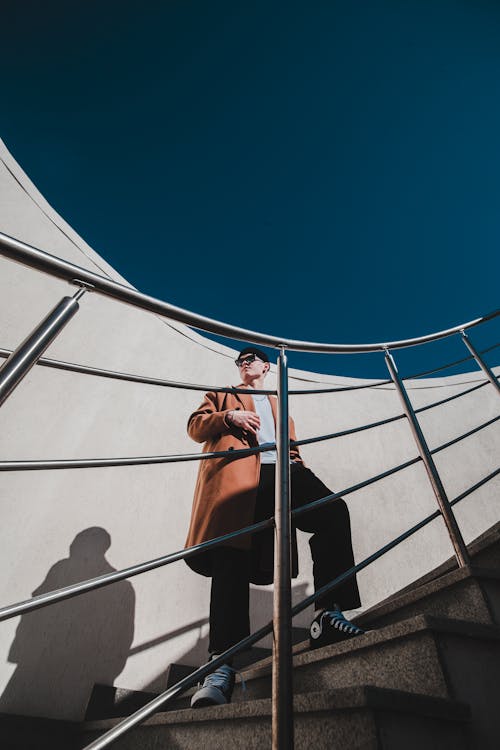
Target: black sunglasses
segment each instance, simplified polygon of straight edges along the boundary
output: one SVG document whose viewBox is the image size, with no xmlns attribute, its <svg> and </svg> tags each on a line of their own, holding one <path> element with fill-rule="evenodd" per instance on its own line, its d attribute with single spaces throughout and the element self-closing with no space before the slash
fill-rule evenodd
<svg viewBox="0 0 500 750">
<path fill-rule="evenodd" d="M 246 363 L 250 364 L 257 360 L 258 361 L 262 362 L 264 360 L 262 360 L 254 354 L 250 353 L 251 354 L 246 355 L 242 358 L 239 358 L 235 360 L 235 365 L 236 363 L 237 367 L 241 367 L 244 363 Z"/>
</svg>

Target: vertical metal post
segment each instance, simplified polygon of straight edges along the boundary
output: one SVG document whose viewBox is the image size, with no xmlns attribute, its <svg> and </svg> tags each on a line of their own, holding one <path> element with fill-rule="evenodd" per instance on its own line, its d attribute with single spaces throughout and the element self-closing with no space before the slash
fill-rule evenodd
<svg viewBox="0 0 500 750">
<path fill-rule="evenodd" d="M 272 696 L 272 750 L 294 750 L 293 712 L 291 609 L 291 527 L 290 482 L 289 414 L 288 405 L 288 365 L 284 347 L 282 347 L 278 359 L 278 413 L 276 443 L 277 452 L 275 506 L 275 553 L 274 558 L 273 647 Z"/>
<path fill-rule="evenodd" d="M 470 560 L 466 546 L 435 464 L 405 388 L 398 372 L 396 364 L 390 352 L 386 349 L 385 358 L 388 369 L 399 395 L 407 418 L 434 492 L 442 516 L 448 531 L 455 553 L 459 567 L 463 567 L 469 564 Z"/>
<path fill-rule="evenodd" d="M 78 299 L 85 293 L 85 289 L 81 289 L 72 297 L 64 297 L 48 314 L 40 323 L 10 355 L 0 369 L 0 406 L 3 403 L 26 375 L 48 347 L 79 309 Z"/>
<path fill-rule="evenodd" d="M 477 350 L 472 343 L 470 339 L 463 329 L 461 332 L 462 339 L 466 346 L 469 350 L 478 364 L 497 391 L 500 395 L 500 385 L 494 373 L 484 361 Z"/>
</svg>

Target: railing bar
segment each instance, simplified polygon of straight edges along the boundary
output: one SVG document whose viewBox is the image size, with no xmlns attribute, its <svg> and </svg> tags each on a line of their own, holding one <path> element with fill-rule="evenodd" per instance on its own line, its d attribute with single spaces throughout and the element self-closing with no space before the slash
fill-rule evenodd
<svg viewBox="0 0 500 750">
<path fill-rule="evenodd" d="M 247 527 L 182 550 L 162 556 L 153 560 L 137 564 L 121 570 L 108 573 L 58 589 L 38 595 L 30 599 L 0 608 L 0 622 L 50 605 L 120 581 L 170 564 L 179 560 L 188 558 L 236 538 L 261 531 L 274 525 L 274 519 L 270 518 Z"/>
<path fill-rule="evenodd" d="M 292 516 L 295 517 L 303 514 L 353 493 L 403 470 L 423 460 L 418 456 L 399 465 L 391 468 L 375 476 L 347 488 L 341 491 L 333 493 L 310 503 L 292 511 Z"/>
<path fill-rule="evenodd" d="M 272 631 L 274 623 L 270 622 L 220 655 L 198 669 L 157 697 L 89 745 L 83 750 L 102 750 L 132 728 L 144 721 L 174 698 L 200 681 L 213 670 L 241 651 L 256 643 Z M 292 617 L 305 609 L 319 597 L 335 588 L 378 559 L 434 520 L 439 517 L 441 511 L 437 510 L 420 522 L 368 557 L 292 608 Z M 450 503 L 455 505 L 465 496 L 500 472 L 500 468 Z"/>
<path fill-rule="evenodd" d="M 53 470 L 118 467 L 123 466 L 152 465 L 200 460 L 209 460 L 226 457 L 233 460 L 276 448 L 275 443 L 267 443 L 253 448 L 204 453 L 122 458 L 43 460 L 0 461 L 0 471 L 20 471 Z M 290 442 L 291 447 L 298 447 L 354 434 L 391 423 L 402 419 L 405 415 L 401 414 L 362 426 L 320 436 Z M 496 417 L 482 425 L 432 450 L 431 453 L 438 452 L 488 426 L 500 418 Z M 485 382 L 479 385 L 460 393 L 416 410 L 416 414 L 469 393 L 487 384 Z"/>
<path fill-rule="evenodd" d="M 270 622 L 259 630 L 241 641 L 213 660 L 185 678 L 136 712 L 92 743 L 83 750 L 101 750 L 113 742 L 133 727 L 141 723 L 175 697 L 195 684 L 215 668 L 224 663 L 227 659 L 252 645 L 272 631 L 274 623 Z M 294 606 L 291 611 L 293 616 L 304 610 L 318 598 L 324 594 L 331 591 L 394 548 L 432 521 L 439 517 L 441 511 L 437 510 L 361 562 L 349 569 L 313 594 Z"/>
<path fill-rule="evenodd" d="M 82 594 L 149 571 L 192 556 L 231 539 L 260 531 L 274 525 L 274 520 L 271 518 L 246 528 L 231 533 L 196 546 L 163 556 L 154 560 L 132 566 L 128 568 L 91 579 L 66 587 L 39 595 L 31 599 L 7 606 L 0 609 L 0 622 Z M 420 461 L 420 456 L 412 460 L 391 469 L 381 474 L 309 504 L 293 511 L 291 516 L 295 517 L 341 498 Z M 497 469 L 449 503 L 454 505 L 500 473 L 500 469 Z M 440 515 L 437 510 L 429 520 Z"/>
<path fill-rule="evenodd" d="M 301 446 L 346 436 L 381 426 L 397 421 L 404 418 L 405 414 L 400 414 L 391 417 L 361 426 L 312 438 L 303 439 L 291 442 L 291 446 Z"/>
<path fill-rule="evenodd" d="M 414 410 L 416 414 L 417 414 L 425 411 L 453 400 L 470 393 L 483 387 L 490 382 L 485 380 L 479 384 L 453 395 L 419 408 Z"/>
<path fill-rule="evenodd" d="M 231 657 L 243 650 L 256 643 L 272 631 L 273 625 L 272 621 L 206 664 L 151 701 L 90 744 L 86 746 L 83 750 L 101 750 L 111 744 L 128 731 L 144 721 L 174 698 L 191 687 L 216 668 L 224 663 Z M 291 611 L 292 617 L 305 609 L 322 594 L 332 590 L 342 583 L 350 578 L 389 551 L 435 518 L 439 516 L 439 510 L 434 513 L 361 562 L 357 564 L 309 597 L 293 607 Z"/>
<path fill-rule="evenodd" d="M 184 678 L 131 715 L 87 746 L 82 750 L 101 750 L 111 744 L 132 728 L 143 722 L 173 699 L 203 679 L 207 675 L 226 662 L 232 657 L 247 649 L 272 632 L 273 626 L 272 621 L 248 636 Z"/>
<path fill-rule="evenodd" d="M 278 405 L 276 424 L 276 442 L 277 456 L 275 469 L 275 492 L 274 515 L 275 525 L 273 591 L 272 701 L 271 743 L 273 750 L 293 750 L 294 744 L 292 668 L 293 670 L 291 607 L 292 603 L 291 586 L 291 538 L 292 534 L 291 493 L 289 406 L 288 383 L 288 363 L 286 351 L 283 347 L 279 353 L 277 367 Z"/>
<path fill-rule="evenodd" d="M 61 470 L 66 469 L 103 468 L 125 466 L 150 465 L 222 458 L 241 458 L 273 448 L 275 444 L 263 444 L 253 448 L 213 452 L 189 454 L 179 454 L 160 456 L 153 456 L 122 458 L 49 460 L 15 461 L 0 461 L 0 471 Z"/>
<path fill-rule="evenodd" d="M 37 364 L 50 368 L 66 370 L 82 374 L 91 375 L 111 379 L 115 379 L 129 382 L 166 387 L 207 392 L 219 392 L 248 394 L 248 388 L 238 388 L 230 386 L 224 387 L 199 384 L 193 384 L 150 377 L 92 367 L 56 360 L 44 358 L 40 358 Z M 262 390 L 254 389 L 252 392 L 259 395 L 276 395 L 276 390 Z M 10 350 L 4 349 L 0 349 L 0 357 L 6 357 L 10 356 Z"/>
<path fill-rule="evenodd" d="M 462 364 L 469 361 L 473 359 L 472 355 L 468 356 L 442 366 L 421 372 L 417 374 L 412 374 L 401 379 L 405 381 L 408 380 L 412 380 L 417 379 L 429 375 L 451 368 L 457 365 Z"/>
<path fill-rule="evenodd" d="M 46 358 L 40 358 L 36 364 L 46 367 L 106 378 L 149 385 L 207 392 L 219 392 L 248 394 L 248 389 L 229 386 L 217 386 L 198 384 L 194 384 L 126 373 L 98 368 Z M 328 388 L 317 388 L 301 390 L 290 390 L 289 395 L 309 395 L 327 393 L 333 393 L 366 389 L 391 384 L 391 380 L 384 380 L 371 383 L 351 386 L 339 386 Z M 277 390 L 253 389 L 252 393 L 259 395 L 276 395 Z M 0 357 L 7 358 L 12 352 L 7 349 L 0 349 Z"/>
<path fill-rule="evenodd" d="M 483 429 L 489 426 L 494 423 L 500 419 L 500 414 L 484 423 L 457 437 L 449 441 L 430 451 L 431 454 L 435 454 L 474 434 Z"/>
<path fill-rule="evenodd" d="M 217 386 L 182 382 L 132 374 L 98 368 L 41 357 L 37 362 L 38 365 L 106 378 L 157 386 L 205 392 L 248 393 L 248 389 L 226 386 Z M 294 389 L 289 390 L 289 395 L 307 395 L 335 393 L 373 388 L 392 384 L 391 380 L 381 380 L 376 382 L 351 386 L 339 386 L 328 388 Z M 404 380 L 416 379 L 473 359 L 472 355 L 444 366 L 402 378 Z M 258 395 L 276 395 L 276 390 L 256 389 L 252 392 Z M 5 358 L 10 356 L 12 350 L 0 348 L 0 357 Z M 500 343 L 480 351 L 482 355 L 500 346 Z"/>
<path fill-rule="evenodd" d="M 434 520 L 438 518 L 441 514 L 440 510 L 436 510 L 424 519 L 371 555 L 367 558 L 322 587 L 292 608 L 292 617 L 304 610 L 317 599 L 325 594 L 330 592 L 339 585 L 347 580 L 357 573 L 365 568 L 411 536 Z"/>
<path fill-rule="evenodd" d="M 392 353 L 386 351 L 385 356 L 386 364 L 397 390 L 415 442 L 421 457 L 443 519 L 456 555 L 457 561 L 460 567 L 466 566 L 469 562 L 468 551 L 460 529 L 450 507 L 448 497 L 420 424 L 415 413 L 404 384 L 400 376 Z"/>
<path fill-rule="evenodd" d="M 408 380 L 417 379 L 443 370 L 448 369 L 454 366 L 464 363 L 473 359 L 473 354 L 448 364 L 439 367 L 402 378 L 404 381 Z M 480 351 L 481 355 L 489 352 L 500 346 L 500 342 Z"/>
<path fill-rule="evenodd" d="M 492 472 L 484 478 L 468 489 L 455 498 L 454 500 L 450 502 L 450 505 L 454 505 L 456 504 L 471 494 L 500 473 L 500 468 L 499 468 Z"/>
<path fill-rule="evenodd" d="M 308 395 L 346 392 L 347 391 L 353 391 L 372 388 L 376 388 L 380 386 L 391 385 L 391 380 L 383 380 L 372 383 L 349 386 L 341 386 L 329 388 L 307 389 L 296 390 L 292 389 L 289 391 L 289 395 Z"/>
<path fill-rule="evenodd" d="M 161 456 L 153 456 L 122 458 L 81 459 L 0 461 L 0 471 L 60 470 L 67 469 L 101 468 L 183 462 L 221 458 L 230 458 L 234 460 L 261 452 L 275 449 L 276 443 L 266 443 L 252 448 L 213 452 L 189 454 L 177 454 Z M 405 415 L 397 415 L 386 419 L 367 425 L 321 436 L 290 442 L 291 447 L 300 446 L 335 438 L 345 436 L 386 424 L 401 419 Z"/>
<path fill-rule="evenodd" d="M 43 607 L 60 600 L 70 598 L 86 592 L 148 571 L 194 555 L 211 548 L 236 537 L 258 532 L 275 524 L 272 518 L 253 525 L 189 548 L 165 555 L 154 560 L 132 566 L 123 570 L 105 574 L 101 576 L 60 589 L 45 593 L 28 600 L 0 608 L 0 621 L 10 618 L 29 611 Z M 418 457 L 345 489 L 341 492 L 334 493 L 293 511 L 292 516 L 300 515 L 308 509 L 315 509 L 319 505 L 326 504 L 347 495 L 401 470 L 402 470 L 422 459 Z"/>
<path fill-rule="evenodd" d="M 210 333 L 276 348 L 284 346 L 289 350 L 298 351 L 341 353 L 373 352 L 414 346 L 447 337 L 466 329 L 479 325 L 500 315 L 500 310 L 492 311 L 486 315 L 455 327 L 415 338 L 391 342 L 352 345 L 332 344 L 286 339 L 237 327 L 193 313 L 144 294 L 129 286 L 124 285 L 45 252 L 0 232 L 0 254 L 16 262 L 72 283 L 77 279 L 80 283 L 92 285 L 94 293 L 101 294 L 115 300 Z"/>
<path fill-rule="evenodd" d="M 480 351 L 478 351 L 466 331 L 461 331 L 461 337 L 464 344 L 474 358 L 477 365 L 486 376 L 495 389 L 498 395 L 500 395 L 500 389 L 499 378 L 495 374 L 492 369 L 483 358 Z"/>
<path fill-rule="evenodd" d="M 438 509 L 431 514 L 370 556 L 349 570 L 340 575 L 331 582 L 320 589 L 292 608 L 292 617 L 304 610 L 318 598 L 329 592 L 386 553 L 437 518 L 441 515 L 441 511 Z M 463 493 L 450 502 L 450 505 L 455 505 L 467 496 L 500 473 L 500 469 L 497 469 Z"/>
</svg>

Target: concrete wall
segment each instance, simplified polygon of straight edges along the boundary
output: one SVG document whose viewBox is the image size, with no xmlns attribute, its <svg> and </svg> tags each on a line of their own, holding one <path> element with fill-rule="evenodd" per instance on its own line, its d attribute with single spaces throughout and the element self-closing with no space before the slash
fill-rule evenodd
<svg viewBox="0 0 500 750">
<path fill-rule="evenodd" d="M 0 625 L 0 712 L 81 719 L 92 685 L 97 682 L 132 688 L 162 689 L 170 662 L 196 664 L 206 657 L 209 581 L 190 572 L 183 562 Z M 0 473 L 2 520 L 0 547 L 3 564 L 0 604 L 9 604 L 39 593 L 182 548 L 187 528 L 197 467 L 196 462 L 124 468 Z M 36 366 L 1 409 L 1 459 L 77 458 L 168 454 L 199 451 L 185 433 L 186 418 L 201 400 L 201 393 L 120 382 Z M 234 351 L 213 343 L 185 327 L 87 293 L 81 301 L 81 310 L 46 353 L 48 357 L 109 369 L 197 383 L 228 384 L 235 381 Z M 91 270 L 127 283 L 50 208 L 2 144 L 0 148 L 0 230 Z M 356 560 L 360 560 L 436 507 L 421 464 L 349 496 Z M 343 488 L 417 455 L 408 427 L 403 420 L 368 432 L 302 448 L 306 463 L 334 489 Z M 0 258 L 0 347 L 13 349 L 61 297 L 73 292 L 71 286 Z M 290 403 L 300 437 L 308 437 L 374 421 L 401 412 L 393 387 L 316 396 L 293 396 Z M 449 557 L 451 548 L 442 523 L 435 522 L 359 576 L 363 607 L 370 606 Z M 497 423 L 435 456 L 450 498 L 455 496 L 498 466 L 500 431 Z M 498 397 L 490 384 L 478 391 L 422 415 L 422 425 L 431 448 L 498 414 Z M 467 541 L 499 520 L 498 477 L 458 505 L 457 515 Z M 481 373 L 412 382 L 409 389 L 416 407 L 452 394 L 482 379 Z M 306 537 L 300 536 L 301 577 L 293 583 L 296 601 L 311 591 L 311 568 Z M 253 626 L 263 624 L 271 615 L 271 587 L 252 591 Z M 292 389 L 314 384 L 346 385 L 361 381 L 293 371 Z M 303 613 L 296 624 L 308 625 L 310 613 Z"/>
</svg>

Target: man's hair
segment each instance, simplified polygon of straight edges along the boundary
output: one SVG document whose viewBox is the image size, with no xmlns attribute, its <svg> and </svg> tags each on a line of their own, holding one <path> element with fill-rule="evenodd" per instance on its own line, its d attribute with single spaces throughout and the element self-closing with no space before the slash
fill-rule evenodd
<svg viewBox="0 0 500 750">
<path fill-rule="evenodd" d="M 254 354 L 260 359 L 264 362 L 269 362 L 269 358 L 266 353 L 258 348 L 249 346 L 245 348 L 239 352 L 238 358 L 239 358 L 248 354 Z"/>
</svg>

